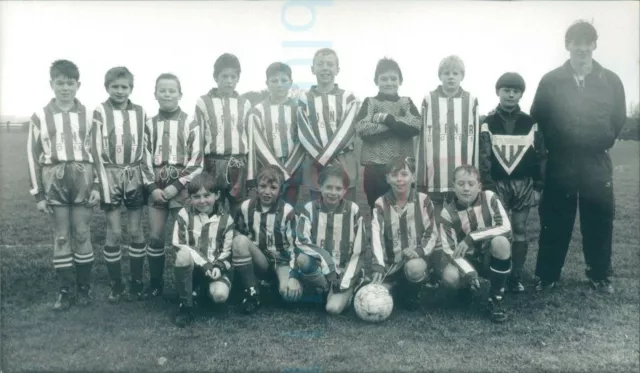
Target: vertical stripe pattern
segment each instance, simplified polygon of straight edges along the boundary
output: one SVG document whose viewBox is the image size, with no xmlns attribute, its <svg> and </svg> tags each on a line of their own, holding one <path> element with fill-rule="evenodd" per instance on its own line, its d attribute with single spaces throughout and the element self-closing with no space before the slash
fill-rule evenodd
<svg viewBox="0 0 640 373">
<path fill-rule="evenodd" d="M 250 102 L 244 98 L 240 98 L 236 93 L 231 97 L 222 97 L 218 94 L 216 88 L 208 94 L 201 96 L 198 100 L 196 106 L 195 120 L 203 136 L 204 147 L 203 148 L 204 155 L 212 154 L 215 155 L 242 155 L 250 153 L 250 143 L 248 137 L 249 123 L 246 119 L 248 113 L 251 108 Z"/>
</svg>

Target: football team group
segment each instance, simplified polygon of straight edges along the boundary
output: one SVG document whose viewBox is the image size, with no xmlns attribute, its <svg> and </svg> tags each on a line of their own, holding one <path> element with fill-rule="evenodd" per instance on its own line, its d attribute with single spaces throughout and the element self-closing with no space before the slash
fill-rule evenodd
<svg viewBox="0 0 640 373">
<path fill-rule="evenodd" d="M 299 95 L 291 94 L 292 68 L 277 61 L 266 68 L 267 98 L 254 104 L 234 90 L 242 72 L 238 57 L 225 53 L 215 61 L 212 74 L 217 86 L 198 99 L 194 112 L 188 114 L 179 107 L 182 92 L 179 78 L 172 74 L 161 74 L 154 84 L 159 113 L 148 118 L 142 107 L 129 101 L 135 78 L 125 66 L 108 69 L 103 83 L 109 98 L 90 111 L 75 98 L 80 85 L 78 66 L 67 60 L 54 61 L 50 69 L 51 87 L 56 97 L 31 117 L 28 141 L 28 165 L 32 190 L 39 211 L 52 216 L 54 235 L 53 263 L 59 283 L 55 310 L 92 303 L 91 274 L 94 257 L 89 228 L 94 206 L 99 205 L 106 215 L 106 238 L 102 251 L 110 279 L 109 302 L 148 299 L 163 295 L 165 260 L 165 227 L 170 214 L 174 221 L 171 246 L 176 252 L 173 268 L 179 303 L 174 322 L 181 327 L 193 321 L 194 296 L 208 296 L 214 305 L 226 302 L 232 285 L 243 288 L 241 310 L 251 314 L 260 308 L 261 281 L 272 283 L 284 302 L 296 302 L 312 294 L 322 301 L 330 314 L 341 314 L 363 284 L 383 284 L 400 304 L 415 310 L 425 288 L 453 288 L 462 303 L 468 305 L 479 288 L 478 275 L 489 280 L 488 315 L 496 323 L 508 319 L 503 303 L 505 292 L 525 292 L 522 273 L 527 253 L 527 221 L 530 209 L 538 207 L 542 226 L 533 289 L 544 292 L 557 286 L 579 204 L 587 280 L 593 289 L 612 294 L 611 248 L 614 210 L 611 161 L 608 154 L 624 122 L 626 106 L 622 84 L 618 76 L 592 60 L 598 34 L 591 24 L 580 20 L 569 27 L 564 38 L 570 57 L 565 64 L 542 77 L 529 116 L 518 107 L 526 85 L 519 73 L 503 73 L 494 87 L 500 103 L 480 123 L 477 98 L 459 86 L 465 75 L 464 61 L 454 55 L 442 59 L 437 72 L 442 84 L 425 96 L 420 109 L 408 98 L 397 94 L 404 78 L 397 62 L 387 58 L 379 60 L 373 77 L 379 93 L 362 101 L 336 84 L 340 59 L 331 48 L 316 51 L 311 68 L 318 83 Z M 364 166 L 363 187 L 371 212 L 371 224 L 365 224 L 355 198 L 360 165 Z M 127 213 L 129 280 L 125 286 L 122 270 L 122 205 Z M 148 210 L 149 236 L 146 240 L 141 225 L 143 206 Z M 301 185 L 310 190 L 310 200 L 302 201 L 298 196 Z M 144 258 L 148 261 L 149 283 L 143 284 Z M 355 136 L 362 140 L 361 155 L 354 151 Z"/>
</svg>

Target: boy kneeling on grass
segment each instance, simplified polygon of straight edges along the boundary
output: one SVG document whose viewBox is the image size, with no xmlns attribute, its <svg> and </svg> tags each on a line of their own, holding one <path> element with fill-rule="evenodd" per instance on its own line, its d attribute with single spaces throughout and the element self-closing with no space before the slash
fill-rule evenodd
<svg viewBox="0 0 640 373">
<path fill-rule="evenodd" d="M 178 250 L 176 257 L 174 268 L 176 287 L 180 299 L 180 303 L 175 320 L 177 326 L 183 327 L 193 321 L 193 295 L 205 290 L 215 303 L 223 303 L 227 300 L 231 286 L 233 275 L 231 268 L 231 252 L 234 230 L 233 219 L 224 210 L 220 202 L 222 187 L 215 182 L 215 178 L 207 173 L 202 173 L 195 176 L 187 187 L 189 196 L 190 206 L 180 209 L 175 222 L 173 234 L 173 246 Z"/>
<path fill-rule="evenodd" d="M 392 292 L 395 298 L 399 297 L 403 302 L 406 309 L 413 310 L 420 307 L 420 288 L 427 278 L 427 259 L 436 246 L 438 233 L 436 228 L 433 204 L 427 194 L 419 192 L 411 187 L 415 180 L 415 163 L 412 158 L 398 157 L 388 163 L 385 170 L 386 180 L 391 189 L 375 201 L 372 219 L 373 283 L 380 283 Z"/>
<path fill-rule="evenodd" d="M 295 269 L 291 271 L 288 288 L 291 302 L 300 300 L 302 286 L 307 287 L 307 294 L 327 294 L 326 311 L 333 315 L 341 314 L 350 301 L 356 287 L 363 279 L 362 273 L 363 269 L 362 254 L 365 247 L 365 235 L 363 221 L 357 204 L 344 198 L 350 184 L 349 175 L 339 166 L 332 165 L 324 168 L 319 175 L 320 196 L 317 200 L 307 203 L 299 214 L 296 238 L 296 250 Z"/>
<path fill-rule="evenodd" d="M 491 284 L 488 308 L 492 322 L 504 322 L 508 318 L 503 306 L 504 287 L 511 268 L 511 245 L 509 239 L 511 227 L 507 214 L 497 194 L 488 190 L 482 191 L 478 169 L 468 164 L 455 168 L 453 176 L 455 195 L 453 201 L 445 205 L 441 213 L 441 240 L 444 253 L 452 259 L 464 259 L 475 268 L 480 276 L 488 278 Z M 467 266 L 457 266 L 451 263 L 442 270 L 442 282 L 451 288 L 458 289 L 461 300 L 467 305 L 471 303 L 474 291 L 478 290 L 478 281 L 464 281 L 461 269 Z M 473 269 L 469 268 L 464 272 L 472 273 Z"/>
</svg>

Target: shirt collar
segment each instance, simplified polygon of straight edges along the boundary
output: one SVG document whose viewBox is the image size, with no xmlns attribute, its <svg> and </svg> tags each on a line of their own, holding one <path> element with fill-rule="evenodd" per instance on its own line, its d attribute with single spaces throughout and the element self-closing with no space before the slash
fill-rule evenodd
<svg viewBox="0 0 640 373">
<path fill-rule="evenodd" d="M 375 97 L 376 99 L 381 100 L 391 101 L 395 101 L 399 100 L 400 96 L 397 93 L 393 95 L 386 94 L 381 92 L 379 92 Z"/>
<path fill-rule="evenodd" d="M 56 99 L 54 98 L 46 105 L 53 114 L 61 113 L 63 112 L 61 108 L 56 104 Z M 78 99 L 74 98 L 74 102 L 73 106 L 66 112 L 73 112 L 80 113 L 84 111 L 84 107 Z"/>
<path fill-rule="evenodd" d="M 274 203 L 270 206 L 268 211 L 266 212 L 270 214 L 276 213 L 280 210 L 281 204 L 281 197 L 278 197 Z M 263 213 L 262 206 L 260 202 L 259 197 L 255 197 L 255 201 L 256 209 L 258 212 Z"/>
<path fill-rule="evenodd" d="M 508 111 L 503 108 L 502 105 L 498 104 L 496 111 L 503 115 L 508 117 L 511 116 L 517 116 L 521 114 L 521 111 L 519 105 L 516 105 L 515 109 L 511 111 Z"/>
<path fill-rule="evenodd" d="M 317 85 L 312 85 L 309 91 L 315 95 L 322 95 L 323 93 L 318 90 Z M 339 87 L 338 84 L 334 84 L 334 86 L 331 91 L 330 91 L 326 94 L 335 94 L 339 91 Z"/>
<path fill-rule="evenodd" d="M 596 60 L 592 60 L 592 67 L 591 71 L 584 77 L 591 75 L 602 77 L 602 74 L 604 69 Z M 564 63 L 563 67 L 567 73 L 569 77 L 573 79 L 576 74 L 575 71 L 572 66 L 570 60 L 568 60 Z"/>
<path fill-rule="evenodd" d="M 454 198 L 453 198 L 456 209 L 457 210 L 461 211 L 462 210 L 466 210 L 473 207 L 480 205 L 482 200 L 482 192 L 479 192 L 479 193 L 474 202 L 467 206 L 467 205 L 461 203 L 456 195 L 454 193 Z"/>
<path fill-rule="evenodd" d="M 219 89 L 216 87 L 217 88 L 213 88 L 207 93 L 210 97 L 215 98 L 221 98 L 226 97 L 221 94 Z M 234 98 L 238 98 L 239 96 L 238 92 L 234 90 L 231 95 L 230 97 Z"/>
<path fill-rule="evenodd" d="M 322 196 L 320 196 L 316 205 L 316 208 L 323 212 L 328 213 L 335 213 L 343 210 L 345 205 L 345 199 L 343 198 L 339 203 L 337 207 L 332 211 L 329 210 L 325 204 L 323 200 Z"/>
<path fill-rule="evenodd" d="M 177 108 L 177 109 L 172 112 L 168 112 L 161 110 L 158 111 L 158 116 L 163 120 L 169 120 L 176 119 L 180 116 L 181 112 L 182 112 L 180 107 Z"/>
<path fill-rule="evenodd" d="M 395 195 L 392 190 L 389 190 L 385 195 L 385 197 L 390 205 L 397 205 L 397 199 Z M 416 198 L 417 194 L 414 188 L 411 188 L 407 197 L 407 202 L 414 200 Z"/>
<path fill-rule="evenodd" d="M 442 97 L 447 98 L 461 98 L 464 92 L 463 88 L 461 86 L 459 87 L 457 92 L 452 96 L 448 96 L 445 92 L 443 87 L 442 86 L 440 84 L 436 90 L 438 94 Z"/>
<path fill-rule="evenodd" d="M 130 99 L 127 100 L 127 104 L 125 108 L 123 109 L 118 109 L 113 106 L 110 99 L 107 99 L 105 102 L 106 105 L 115 110 L 125 110 L 130 111 L 128 110 L 133 110 L 133 104 Z"/>
</svg>

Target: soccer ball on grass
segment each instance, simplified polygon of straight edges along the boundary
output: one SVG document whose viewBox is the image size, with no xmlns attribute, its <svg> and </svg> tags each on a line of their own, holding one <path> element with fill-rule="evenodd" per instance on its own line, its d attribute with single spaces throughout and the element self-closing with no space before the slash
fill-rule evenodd
<svg viewBox="0 0 640 373">
<path fill-rule="evenodd" d="M 359 318 L 365 321 L 372 322 L 381 322 L 387 319 L 390 315 L 393 309 L 393 299 L 387 288 L 379 284 L 369 284 L 362 287 L 356 294 L 354 300 L 354 308 Z"/>
</svg>

